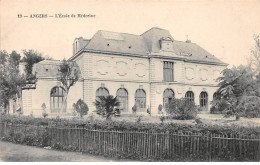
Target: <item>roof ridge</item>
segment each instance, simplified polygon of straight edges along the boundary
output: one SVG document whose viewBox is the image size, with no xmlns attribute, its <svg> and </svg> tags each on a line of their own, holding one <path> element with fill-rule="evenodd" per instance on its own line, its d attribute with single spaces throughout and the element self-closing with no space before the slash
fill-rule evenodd
<svg viewBox="0 0 260 165">
<path fill-rule="evenodd" d="M 122 34 L 133 35 L 143 37 L 137 34 L 134 34 L 122 32 L 117 32 L 105 30 L 99 30 L 99 31 L 103 32 L 101 31 L 108 32 L 117 33 Z"/>
<path fill-rule="evenodd" d="M 153 27 L 149 29 L 142 33 L 141 36 L 151 30 L 154 29 L 164 30 L 169 32 L 169 30 L 157 27 Z"/>
</svg>

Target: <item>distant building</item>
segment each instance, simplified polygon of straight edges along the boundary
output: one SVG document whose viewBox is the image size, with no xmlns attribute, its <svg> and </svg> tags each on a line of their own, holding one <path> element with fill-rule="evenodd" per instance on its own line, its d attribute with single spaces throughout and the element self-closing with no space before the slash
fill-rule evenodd
<svg viewBox="0 0 260 165">
<path fill-rule="evenodd" d="M 70 90 L 68 96 L 67 113 L 71 113 L 73 109 L 71 105 L 81 98 L 86 102 L 91 111 L 95 110 L 93 103 L 97 96 L 106 95 L 110 94 L 118 97 L 121 103 L 120 109 L 125 113 L 132 113 L 132 108 L 135 104 L 138 108 L 136 113 L 146 113 L 147 108 L 150 108 L 152 114 L 157 114 L 158 108 L 160 104 L 167 108 L 169 102 L 174 98 L 180 98 L 185 97 L 189 99 L 202 107 L 205 111 L 209 111 L 209 103 L 213 98 L 214 92 L 218 89 L 216 80 L 220 75 L 221 72 L 227 65 L 196 44 L 189 41 L 184 42 L 175 40 L 171 35 L 168 30 L 157 28 L 153 28 L 140 35 L 103 31 L 101 30 L 95 33 L 91 39 L 76 38 L 73 44 L 73 55 L 69 60 L 76 62 L 81 73 L 80 79 Z M 61 108 L 61 104 L 63 97 L 63 90 L 60 83 L 57 80 L 58 66 L 61 61 L 46 60 L 39 63 L 35 64 L 33 69 L 37 74 L 38 81 L 35 89 L 24 89 L 22 97 L 23 99 L 23 110 L 25 115 L 32 113 L 37 114 L 41 113 L 41 106 L 44 102 L 47 106 L 47 112 L 55 114 Z"/>
</svg>

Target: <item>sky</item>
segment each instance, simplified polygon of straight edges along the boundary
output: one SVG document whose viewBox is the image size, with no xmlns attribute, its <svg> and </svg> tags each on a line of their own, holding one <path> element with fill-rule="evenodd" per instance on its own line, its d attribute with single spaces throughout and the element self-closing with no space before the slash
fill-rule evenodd
<svg viewBox="0 0 260 165">
<path fill-rule="evenodd" d="M 227 1 L 221 0 L 182 0 L 156 0 L 149 1 L 147 0 L 108 0 L 104 1 L 98 0 L 91 0 L 87 1 L 81 0 L 0 0 L 0 4 L 1 8 L 0 12 L 0 32 L 1 36 L 0 49 L 5 50 L 10 53 L 13 49 L 20 53 L 25 49 L 34 49 L 57 60 L 67 59 L 72 56 L 72 46 L 73 42 L 76 37 L 81 37 L 89 39 L 99 30 L 104 30 L 117 32 L 121 32 L 139 35 L 153 27 L 158 27 L 169 30 L 172 36 L 176 40 L 185 41 L 187 37 L 194 43 L 196 43 L 221 60 L 233 66 L 237 66 L 241 64 L 246 64 L 246 58 L 250 55 L 250 51 L 254 46 L 254 42 L 253 38 L 254 34 L 260 34 L 260 0 L 231 0 Z M 33 14 L 46 14 L 49 16 L 54 16 L 60 14 L 91 14 L 96 16 L 91 18 L 57 18 L 53 17 L 43 18 L 34 18 L 24 17 Z M 18 18 L 18 14 L 22 14 L 22 18 Z"/>
</svg>

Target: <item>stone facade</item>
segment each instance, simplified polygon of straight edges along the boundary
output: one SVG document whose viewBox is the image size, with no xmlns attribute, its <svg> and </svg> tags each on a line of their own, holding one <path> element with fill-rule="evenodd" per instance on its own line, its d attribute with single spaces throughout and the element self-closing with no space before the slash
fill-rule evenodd
<svg viewBox="0 0 260 165">
<path fill-rule="evenodd" d="M 214 92 L 218 89 L 216 80 L 220 75 L 221 72 L 227 65 L 197 45 L 189 41 L 183 42 L 174 40 L 168 31 L 160 28 L 153 28 L 140 35 L 134 35 L 130 34 L 99 31 L 89 40 L 81 38 L 76 38 L 73 44 L 73 55 L 69 60 L 76 62 L 81 72 L 81 79 L 70 89 L 68 97 L 68 109 L 72 109 L 72 104 L 81 98 L 87 103 L 91 111 L 95 110 L 93 103 L 96 98 L 96 92 L 100 87 L 107 90 L 111 95 L 116 96 L 119 89 L 124 89 L 128 95 L 124 98 L 127 103 L 122 113 L 132 113 L 132 108 L 138 100 L 136 91 L 140 89 L 145 92 L 145 102 L 143 99 L 140 104 L 145 104 L 145 107 L 138 108 L 137 112 L 145 113 L 148 106 L 151 110 L 152 114 L 157 114 L 159 104 L 164 105 L 164 91 L 168 89 L 173 92 L 175 98 L 184 98 L 187 91 L 192 91 L 194 95 L 194 100 L 197 105 L 201 104 L 200 96 L 201 92 L 206 92 L 208 97 L 206 101 L 208 106 L 204 107 L 205 111 L 209 110 L 210 102 L 213 98 Z M 23 90 L 23 110 L 29 113 L 31 111 L 38 112 L 43 102 L 50 105 L 50 92 L 53 87 L 57 86 L 58 83 L 54 75 L 50 78 L 44 75 L 38 79 L 36 90 Z M 172 64 L 171 81 L 165 81 L 164 74 L 165 76 L 165 61 Z M 56 66 L 59 64 L 51 63 Z M 40 63 L 38 65 L 44 65 Z"/>
</svg>

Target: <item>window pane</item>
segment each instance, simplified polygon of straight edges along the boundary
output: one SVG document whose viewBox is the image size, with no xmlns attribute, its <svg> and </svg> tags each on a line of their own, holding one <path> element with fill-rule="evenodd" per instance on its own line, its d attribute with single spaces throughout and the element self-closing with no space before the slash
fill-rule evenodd
<svg viewBox="0 0 260 165">
<path fill-rule="evenodd" d="M 173 69 L 173 64 L 174 66 L 173 62 L 164 62 L 163 65 L 163 77 L 164 81 L 173 81 L 174 80 Z"/>
</svg>

